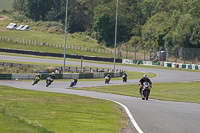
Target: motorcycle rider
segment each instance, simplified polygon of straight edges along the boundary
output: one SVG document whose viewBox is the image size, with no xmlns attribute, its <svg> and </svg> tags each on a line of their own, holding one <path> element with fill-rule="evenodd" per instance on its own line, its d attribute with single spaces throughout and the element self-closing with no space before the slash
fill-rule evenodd
<svg viewBox="0 0 200 133">
<path fill-rule="evenodd" d="M 36 81 L 37 80 L 40 80 L 41 76 L 39 73 L 35 76 Z"/>
<path fill-rule="evenodd" d="M 125 80 L 126 83 L 127 80 L 127 73 L 126 75 L 125 70 L 122 77 L 124 76 Z"/>
<path fill-rule="evenodd" d="M 72 87 L 76 85 L 77 83 L 77 78 L 74 78 L 71 82 L 70 86 L 68 87 Z"/>
<path fill-rule="evenodd" d="M 77 78 L 74 78 L 75 86 L 77 83 Z"/>
<path fill-rule="evenodd" d="M 110 74 L 109 73 L 106 77 L 110 78 L 109 79 L 110 82 L 111 78 Z"/>
<path fill-rule="evenodd" d="M 53 71 L 52 73 L 47 76 L 46 83 L 48 83 L 48 79 L 51 78 L 53 83 L 53 79 L 55 78 L 55 75 Z"/>
<path fill-rule="evenodd" d="M 34 83 L 31 85 L 34 85 L 37 80 L 39 83 L 41 76 L 39 73 L 35 76 Z"/>
<path fill-rule="evenodd" d="M 142 94 L 143 83 L 145 82 L 149 82 L 150 86 L 151 87 L 152 87 L 152 83 L 150 79 L 148 78 L 146 74 L 145 73 L 141 79 L 140 79 L 139 83 L 140 87 L 139 91 L 142 96 L 141 92 Z"/>
</svg>

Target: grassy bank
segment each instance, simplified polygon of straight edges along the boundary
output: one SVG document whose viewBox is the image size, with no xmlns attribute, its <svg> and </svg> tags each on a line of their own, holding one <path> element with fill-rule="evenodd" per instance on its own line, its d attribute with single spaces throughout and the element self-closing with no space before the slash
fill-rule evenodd
<svg viewBox="0 0 200 133">
<path fill-rule="evenodd" d="M 42 52 L 55 53 L 59 53 L 63 54 L 64 52 L 64 48 L 62 47 L 63 48 L 57 47 L 51 47 L 41 46 L 33 45 L 25 44 L 27 45 L 21 44 L 15 44 L 14 42 L 14 44 L 2 42 L 0 42 L 0 47 L 3 48 L 19 49 L 24 50 L 38 51 Z M 66 54 L 82 55 L 91 56 L 95 56 L 93 55 L 100 57 L 108 57 L 113 58 L 113 54 L 110 53 L 106 53 L 106 54 L 102 52 L 103 53 L 97 52 L 82 50 L 66 49 Z"/>
<path fill-rule="evenodd" d="M 0 10 L 6 9 L 7 10 L 11 10 L 12 8 L 12 1 L 14 0 L 1 0 L 0 5 Z"/>
<path fill-rule="evenodd" d="M 200 81 L 196 81 L 194 82 L 178 82 L 170 83 L 153 83 L 153 87 L 151 90 L 150 99 L 155 99 L 169 101 L 189 102 L 194 103 L 200 103 L 199 94 L 200 96 Z M 137 97 L 140 97 L 139 92 L 139 86 L 136 84 L 131 84 L 129 85 L 123 85 L 107 86 L 87 88 L 71 88 L 74 89 L 85 90 L 101 92 L 117 94 L 122 95 Z"/>
<path fill-rule="evenodd" d="M 120 132 L 121 127 L 126 127 L 127 121 L 120 107 L 114 103 L 109 101 L 90 98 L 73 95 L 54 93 L 42 92 L 26 90 L 9 87 L 4 86 L 0 86 L 0 124 L 1 132 L 12 132 L 47 133 L 51 132 L 64 133 L 78 132 L 97 133 L 115 133 Z"/>
<path fill-rule="evenodd" d="M 46 32 L 34 31 L 20 31 L 12 30 L 10 31 L 0 31 L 0 35 L 2 36 L 15 38 L 19 38 L 29 40 L 41 42 L 51 43 L 60 44 L 64 44 L 65 35 L 63 34 L 55 34 Z M 85 47 L 91 48 L 95 48 L 104 49 L 100 45 L 95 42 L 92 42 L 84 41 L 80 39 L 74 35 L 68 34 L 67 36 L 66 45 L 80 46 Z"/>
</svg>

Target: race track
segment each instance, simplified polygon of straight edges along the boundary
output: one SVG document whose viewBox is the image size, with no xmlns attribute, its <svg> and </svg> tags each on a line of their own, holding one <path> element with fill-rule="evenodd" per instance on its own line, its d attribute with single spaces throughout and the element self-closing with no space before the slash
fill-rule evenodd
<svg viewBox="0 0 200 133">
<path fill-rule="evenodd" d="M 0 84 L 3 85 L 11 86 L 26 89 L 41 91 L 54 92 L 72 94 L 97 98 L 107 99 L 121 103 L 127 107 L 130 111 L 135 120 L 141 129 L 145 133 L 200 133 L 200 104 L 177 102 L 162 101 L 158 100 L 149 99 L 149 101 L 142 101 L 141 98 L 110 94 L 96 92 L 76 90 L 64 89 L 69 86 L 69 83 L 56 81 L 48 88 L 45 87 L 45 82 L 39 82 L 36 86 L 32 86 L 30 80 L 29 82 L 23 81 L 0 81 Z M 158 77 L 151 78 L 152 82 L 170 82 L 193 81 L 200 80 L 199 73 L 192 72 L 178 71 L 159 69 L 149 68 L 145 68 L 126 66 L 121 66 L 117 65 L 115 69 L 121 69 L 126 70 L 146 72 L 156 73 Z M 0 55 L 0 60 L 9 60 L 29 62 L 41 62 L 63 64 L 62 60 L 41 59 L 22 57 L 16 57 L 10 56 Z M 103 81 L 91 81 L 87 82 L 78 82 L 78 85 L 75 87 L 87 87 L 88 85 L 93 86 L 101 86 L 105 85 Z M 113 65 L 109 65 L 92 63 L 88 63 L 84 62 L 83 66 L 95 66 L 109 68 L 113 68 Z M 80 65 L 80 62 L 66 61 L 66 64 Z M 111 81 L 111 85 L 115 85 L 124 84 L 123 82 L 115 81 Z M 138 80 L 128 80 L 128 84 L 133 84 L 138 83 Z M 136 133 L 138 131 L 132 126 L 134 132 Z"/>
</svg>

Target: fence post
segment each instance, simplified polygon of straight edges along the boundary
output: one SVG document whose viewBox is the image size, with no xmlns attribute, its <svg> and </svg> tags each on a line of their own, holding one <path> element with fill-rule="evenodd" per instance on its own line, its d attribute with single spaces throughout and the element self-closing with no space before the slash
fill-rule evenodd
<svg viewBox="0 0 200 133">
<path fill-rule="evenodd" d="M 136 59 L 136 45 L 135 47 L 135 61 Z"/>
<path fill-rule="evenodd" d="M 184 65 L 185 63 L 185 48 L 184 50 Z"/>
<path fill-rule="evenodd" d="M 145 60 L 145 47 L 143 45 L 144 51 L 144 62 Z"/>
<path fill-rule="evenodd" d="M 161 54 L 161 49 L 159 45 L 159 60 L 160 62 Z"/>
<path fill-rule="evenodd" d="M 176 63 L 177 61 L 178 52 L 177 54 L 178 51 L 178 48 L 176 48 Z"/>
<path fill-rule="evenodd" d="M 194 62 L 194 50 L 192 50 L 192 65 Z"/>
</svg>

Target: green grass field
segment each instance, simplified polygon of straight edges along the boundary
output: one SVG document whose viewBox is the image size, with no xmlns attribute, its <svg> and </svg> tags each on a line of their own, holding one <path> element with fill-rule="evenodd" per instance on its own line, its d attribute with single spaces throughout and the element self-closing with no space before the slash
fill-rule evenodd
<svg viewBox="0 0 200 133">
<path fill-rule="evenodd" d="M 38 51 L 42 52 L 55 53 L 59 53 L 63 54 L 64 52 L 64 48 L 54 47 L 39 46 L 35 45 L 30 45 L 26 44 L 28 45 L 20 44 L 12 44 L 8 43 L 0 42 L 0 47 L 3 48 L 19 49 L 27 50 Z M 90 51 L 80 50 L 66 49 L 66 54 L 82 55 L 90 56 L 94 56 L 95 54 L 95 56 L 104 57 L 110 57 L 110 58 L 114 56 L 114 55 L 109 53 L 109 54 L 102 53 L 96 52 L 92 52 Z"/>
<path fill-rule="evenodd" d="M 0 31 L 0 35 L 2 36 L 9 37 L 25 39 L 34 41 L 50 43 L 60 44 L 64 44 L 65 36 L 64 34 L 56 34 L 44 32 L 34 31 L 18 31 L 13 30 L 9 31 Z M 103 49 L 103 47 L 102 47 L 96 43 L 88 42 L 87 42 L 74 38 L 70 37 L 73 36 L 69 34 L 67 37 L 66 44 L 67 45 L 72 45 L 85 47 L 92 48 L 98 48 Z"/>
<path fill-rule="evenodd" d="M 12 1 L 14 0 L 0 0 L 0 10 L 6 9 L 7 10 L 11 10 L 12 8 Z"/>
<path fill-rule="evenodd" d="M 155 99 L 169 101 L 189 102 L 194 103 L 200 103 L 199 94 L 200 96 L 200 81 L 196 81 L 194 82 L 182 82 L 164 83 L 153 83 L 153 86 L 151 90 L 150 97 L 148 98 L 152 99 Z M 139 88 L 138 84 L 131 84 L 127 85 L 123 85 L 105 86 L 96 87 L 86 88 L 73 88 L 71 89 L 85 90 L 101 92 L 108 93 L 123 95 L 136 97 L 140 97 L 139 92 Z"/>
<path fill-rule="evenodd" d="M 9 87 L 4 86 L 0 86 L 0 126 L 1 132 L 5 133 L 14 132 L 45 133 L 55 132 L 60 133 L 81 133 L 79 132 L 88 133 L 115 133 L 120 132 L 120 129 L 126 126 L 127 122 L 125 115 L 120 107 L 116 104 L 110 101 L 84 97 L 73 95 L 54 93 L 43 92 L 26 90 Z"/>
</svg>

